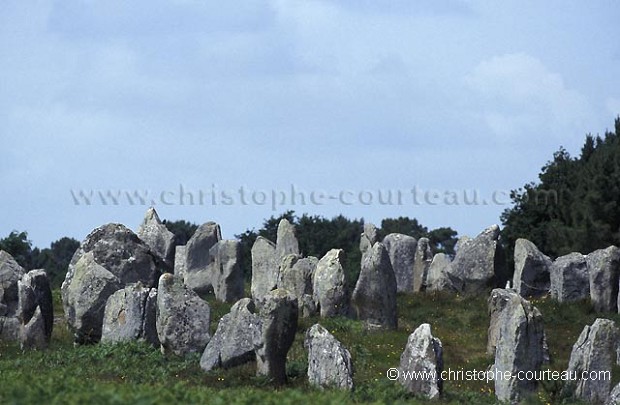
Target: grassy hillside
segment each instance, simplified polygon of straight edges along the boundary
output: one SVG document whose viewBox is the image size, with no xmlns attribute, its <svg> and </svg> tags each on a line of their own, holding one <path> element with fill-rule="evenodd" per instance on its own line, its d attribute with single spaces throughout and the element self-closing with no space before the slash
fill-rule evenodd
<svg viewBox="0 0 620 405">
<path fill-rule="evenodd" d="M 296 340 L 290 352 L 287 369 L 289 383 L 276 391 L 265 378 L 255 376 L 255 365 L 251 364 L 234 369 L 205 373 L 198 366 L 199 356 L 182 359 L 163 356 L 159 351 L 141 343 L 74 347 L 63 319 L 56 323 L 50 349 L 40 352 L 21 352 L 16 344 L 0 343 L 0 403 L 127 403 L 150 404 L 187 403 L 239 404 L 360 403 L 426 403 L 430 402 L 407 395 L 400 386 L 386 378 L 386 369 L 397 366 L 409 334 L 421 323 L 430 322 L 434 335 L 442 340 L 444 348 L 444 368 L 484 371 L 491 362 L 485 355 L 488 322 L 485 296 L 465 298 L 446 294 L 420 294 L 398 296 L 399 328 L 393 332 L 365 332 L 361 322 L 340 318 L 319 320 L 351 351 L 354 362 L 356 390 L 352 393 L 317 390 L 308 386 L 306 376 L 307 354 L 303 346 L 304 333 L 318 318 L 301 320 Z M 585 324 L 593 322 L 597 317 L 588 303 L 561 305 L 545 298 L 534 302 L 543 314 L 553 362 L 550 369 L 565 370 L 572 346 Z M 488 404 L 496 403 L 492 383 L 447 381 L 445 385 L 443 399 L 438 403 L 465 403 Z M 558 396 L 559 385 L 547 384 L 526 402 L 536 404 L 571 402 Z M 218 319 L 229 310 L 230 305 L 217 303 L 208 297 L 213 309 L 212 332 L 216 329 Z M 598 315 L 620 321 L 617 314 Z M 57 291 L 55 309 L 61 311 Z M 614 379 L 620 378 L 620 370 L 614 370 Z"/>
</svg>

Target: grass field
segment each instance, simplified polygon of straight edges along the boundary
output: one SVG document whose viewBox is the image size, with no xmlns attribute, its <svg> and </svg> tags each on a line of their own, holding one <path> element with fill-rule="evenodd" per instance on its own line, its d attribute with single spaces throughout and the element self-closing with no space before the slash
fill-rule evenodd
<svg viewBox="0 0 620 405">
<path fill-rule="evenodd" d="M 444 369 L 484 370 L 492 363 L 485 353 L 488 323 L 486 296 L 462 297 L 446 294 L 419 294 L 398 296 L 399 328 L 392 332 L 366 332 L 361 322 L 342 318 L 301 320 L 297 336 L 289 355 L 287 367 L 288 384 L 275 390 L 266 378 L 255 377 L 255 363 L 232 369 L 205 373 L 198 367 L 199 355 L 183 359 L 164 356 L 156 349 L 139 342 L 116 345 L 97 345 L 73 347 L 70 334 L 61 318 L 55 327 L 50 348 L 39 352 L 22 352 L 15 343 L 0 342 L 0 403 L 63 404 L 71 403 L 154 404 L 185 403 L 238 404 L 297 404 L 302 403 L 329 404 L 352 403 L 431 403 L 409 395 L 398 384 L 387 379 L 386 372 L 388 368 L 397 366 L 409 334 L 421 323 L 430 323 L 434 335 L 442 340 L 444 348 Z M 318 320 L 352 352 L 356 389 L 352 393 L 333 391 L 320 391 L 309 386 L 306 379 L 307 354 L 303 346 L 304 332 Z M 560 305 L 547 298 L 533 302 L 543 314 L 552 358 L 551 370 L 565 370 L 571 349 L 583 327 L 598 317 L 620 320 L 617 314 L 595 314 L 588 302 Z M 447 381 L 444 386 L 444 397 L 435 403 L 496 404 L 492 383 Z M 573 403 L 570 399 L 559 397 L 559 383 L 542 385 L 538 392 L 525 401 L 530 404 Z M 211 328 L 214 333 L 219 318 L 229 310 L 230 305 L 217 303 L 208 296 L 213 311 Z M 59 293 L 55 290 L 55 310 L 60 313 Z M 614 381 L 620 378 L 620 370 L 613 370 Z"/>
</svg>

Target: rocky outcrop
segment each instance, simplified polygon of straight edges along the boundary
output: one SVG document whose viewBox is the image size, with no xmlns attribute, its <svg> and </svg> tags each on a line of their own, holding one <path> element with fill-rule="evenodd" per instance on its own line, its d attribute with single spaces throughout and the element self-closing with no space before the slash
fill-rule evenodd
<svg viewBox="0 0 620 405">
<path fill-rule="evenodd" d="M 256 303 L 261 303 L 268 292 L 276 288 L 279 280 L 278 267 L 276 256 L 276 245 L 264 237 L 258 236 L 251 249 L 252 264 L 251 296 Z"/>
<path fill-rule="evenodd" d="M 413 291 L 418 292 L 426 290 L 429 269 L 433 259 L 433 255 L 429 239 L 427 238 L 420 238 L 418 241 L 415 253 L 415 258 L 413 272 Z"/>
<path fill-rule="evenodd" d="M 443 382 L 441 378 L 441 373 L 443 369 L 443 350 L 441 341 L 437 338 L 433 337 L 430 325 L 425 323 L 419 326 L 409 337 L 405 349 L 400 358 L 399 377 L 399 381 L 408 392 L 431 399 L 437 399 L 442 392 Z M 429 377 L 434 376 L 436 378 L 413 378 L 414 374 L 416 376 L 425 375 Z"/>
<path fill-rule="evenodd" d="M 353 390 L 353 367 L 350 352 L 331 334 L 319 324 L 314 324 L 306 333 L 304 345 L 308 352 L 308 378 L 311 385 L 323 388 L 334 388 L 346 390 Z"/>
<path fill-rule="evenodd" d="M 203 370 L 208 371 L 218 368 L 228 368 L 256 360 L 255 352 L 262 344 L 262 321 L 256 312 L 254 304 L 250 298 L 243 298 L 233 305 L 229 313 L 222 317 L 215 333 L 205 348 L 200 361 L 200 366 Z"/>
<path fill-rule="evenodd" d="M 313 286 L 313 293 L 314 301 L 317 305 L 321 317 L 346 316 L 349 310 L 348 300 L 349 298 L 349 291 L 344 270 L 342 265 L 343 253 L 342 249 L 332 249 L 324 256 L 318 262 L 314 277 Z"/>
<path fill-rule="evenodd" d="M 139 283 L 124 288 L 117 291 L 108 298 L 105 308 L 103 322 L 101 343 L 114 343 L 141 339 L 146 341 L 158 348 L 160 344 L 157 334 L 156 324 L 157 292 L 155 288 L 145 288 Z"/>
<path fill-rule="evenodd" d="M 536 246 L 528 240 L 520 238 L 515 242 L 514 257 L 514 264 L 513 287 L 522 297 L 540 297 L 548 293 L 550 288 L 550 269 L 552 262 L 550 258 L 540 252 Z"/>
<path fill-rule="evenodd" d="M 370 329 L 397 329 L 396 281 L 387 250 L 382 243 L 377 242 L 363 257 L 361 269 L 357 283 L 351 299 L 351 306 L 357 319 L 364 320 Z"/>
<path fill-rule="evenodd" d="M 588 270 L 590 294 L 591 302 L 597 312 L 618 312 L 618 293 L 620 277 L 620 248 L 615 246 L 611 246 L 605 249 L 599 249 L 587 255 L 586 260 Z"/>
<path fill-rule="evenodd" d="M 498 241 L 500 232 L 498 225 L 493 225 L 482 232 L 475 238 L 459 242 L 455 258 L 447 269 L 448 278 L 452 287 L 459 293 L 471 294 L 475 294 L 483 292 L 488 288 L 493 287 L 499 284 L 504 275 L 503 262 L 503 258 L 500 245 Z"/>
<path fill-rule="evenodd" d="M 168 271 L 172 271 L 174 266 L 175 252 L 175 244 L 176 238 L 174 234 L 167 229 L 160 219 L 155 209 L 151 206 L 146 213 L 144 219 L 137 232 L 138 235 L 166 265 Z"/>
<path fill-rule="evenodd" d="M 285 290 L 277 289 L 267 293 L 263 304 L 259 310 L 259 316 L 262 323 L 262 346 L 256 349 L 257 369 L 257 375 L 267 376 L 277 384 L 283 384 L 286 380 L 286 360 L 287 354 L 294 340 L 297 329 L 298 311 L 297 300 Z"/>
<path fill-rule="evenodd" d="M 495 346 L 494 355 L 495 360 L 492 368 L 497 376 L 498 373 L 516 375 L 520 372 L 526 373 L 539 371 L 544 359 L 544 333 L 542 316 L 538 310 L 514 290 L 494 289 L 489 300 L 489 308 L 491 315 L 491 325 L 489 329 L 489 342 L 487 348 Z M 537 381 L 533 379 L 512 379 L 496 378 L 495 383 L 495 392 L 498 400 L 518 403 L 537 388 Z"/>
<path fill-rule="evenodd" d="M 199 293 L 206 293 L 212 290 L 213 286 L 212 279 L 212 275 L 209 266 L 213 260 L 210 254 L 212 247 L 222 240 L 220 226 L 214 222 L 207 222 L 198 228 L 185 246 L 186 260 L 184 279 L 185 284 L 190 288 Z"/>
<path fill-rule="evenodd" d="M 157 256 L 153 254 L 149 246 L 130 230 L 121 224 L 108 224 L 96 229 L 87 236 L 73 256 L 65 280 L 62 285 L 61 290 L 65 315 L 69 327 L 74 334 L 76 343 L 98 342 L 100 338 L 105 305 L 109 297 L 116 291 L 130 284 L 139 282 L 146 287 L 155 287 L 162 269 L 166 267 Z"/>
<path fill-rule="evenodd" d="M 414 291 L 414 262 L 416 254 L 416 248 L 418 243 L 416 239 L 407 235 L 395 233 L 391 233 L 384 238 L 382 242 L 388 253 L 391 265 L 396 279 L 397 289 L 398 292 L 410 292 Z M 366 248 L 367 251 L 372 246 Z"/>
<path fill-rule="evenodd" d="M 157 300 L 157 316 L 156 325 L 162 353 L 169 353 L 181 356 L 191 353 L 202 353 L 210 339 L 209 329 L 210 325 L 210 308 L 207 302 L 201 299 L 195 291 L 185 286 L 181 279 L 168 273 L 161 276 L 158 287 Z"/>
<path fill-rule="evenodd" d="M 590 294 L 588 268 L 585 256 L 579 253 L 571 253 L 564 256 L 558 257 L 553 263 L 550 270 L 550 288 L 552 297 L 560 302 L 567 302 L 580 300 L 588 298 Z"/>
<path fill-rule="evenodd" d="M 613 321 L 599 318 L 591 325 L 585 327 L 573 347 L 570 358 L 567 374 L 577 381 L 567 381 L 563 389 L 563 395 L 573 397 L 591 403 L 604 403 L 608 398 L 611 388 L 611 379 L 602 377 L 600 373 L 598 378 L 582 378 L 584 372 L 588 372 L 587 376 L 607 371 L 611 373 L 612 367 L 616 364 L 620 334 L 618 329 Z"/>
</svg>

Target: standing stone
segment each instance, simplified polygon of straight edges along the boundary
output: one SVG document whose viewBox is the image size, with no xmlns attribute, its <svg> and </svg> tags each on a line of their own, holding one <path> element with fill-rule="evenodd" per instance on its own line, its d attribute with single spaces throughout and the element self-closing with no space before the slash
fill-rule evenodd
<svg viewBox="0 0 620 405">
<path fill-rule="evenodd" d="M 186 245 L 180 245 L 175 248 L 174 270 L 174 274 L 184 280 L 186 272 Z"/>
<path fill-rule="evenodd" d="M 513 290 L 494 289 L 490 300 L 501 300 L 506 302 L 495 303 L 497 309 L 496 316 L 497 339 L 496 343 L 495 358 L 493 369 L 496 375 L 499 373 L 516 375 L 520 372 L 538 372 L 543 362 L 544 352 L 543 346 L 544 340 L 544 333 L 542 316 L 539 310 Z M 533 379 L 511 379 L 495 378 L 495 392 L 498 400 L 518 403 L 527 395 L 535 390 L 537 386 L 537 381 Z"/>
<path fill-rule="evenodd" d="M 43 349 L 47 347 L 49 343 L 49 338 L 46 334 L 46 326 L 44 317 L 40 306 L 37 306 L 31 318 L 26 323 L 22 323 L 20 329 L 20 346 L 22 350 L 33 349 Z"/>
<path fill-rule="evenodd" d="M 430 292 L 435 291 L 439 291 L 451 289 L 450 281 L 447 272 L 451 262 L 451 260 L 449 256 L 443 253 L 435 254 L 429 266 L 426 282 L 426 291 Z"/>
<path fill-rule="evenodd" d="M 441 375 L 443 368 L 443 350 L 441 340 L 432 336 L 430 325 L 425 323 L 419 326 L 409 337 L 405 349 L 400 358 L 399 382 L 410 393 L 423 396 L 430 399 L 437 399 L 442 392 L 443 382 Z M 413 375 L 425 375 L 430 376 L 435 376 L 435 378 L 424 379 L 420 378 L 412 378 Z"/>
<path fill-rule="evenodd" d="M 286 255 L 293 254 L 299 254 L 299 248 L 296 236 L 295 226 L 290 223 L 286 218 L 282 218 L 279 223 L 277 230 L 276 249 L 276 263 L 278 266 L 280 262 Z"/>
<path fill-rule="evenodd" d="M 259 236 L 254 243 L 251 250 L 252 264 L 252 270 L 251 293 L 253 299 L 257 304 L 261 303 L 268 292 L 276 288 L 279 280 L 278 267 L 276 256 L 276 245 L 264 237 Z"/>
<path fill-rule="evenodd" d="M 173 270 L 175 254 L 175 244 L 176 238 L 174 234 L 168 230 L 166 226 L 161 221 L 155 209 L 152 207 L 147 210 L 144 219 L 137 232 L 138 236 L 151 247 L 152 251 L 165 263 L 169 270 Z"/>
<path fill-rule="evenodd" d="M 278 288 L 282 288 L 288 291 L 298 299 L 299 310 L 301 317 L 306 317 L 313 316 L 316 312 L 316 306 L 313 299 L 313 276 L 319 260 L 315 257 L 300 258 L 297 254 L 286 255 L 282 261 L 280 267 L 280 273 L 281 281 L 278 285 Z"/>
<path fill-rule="evenodd" d="M 208 371 L 218 368 L 229 368 L 256 360 L 255 352 L 262 344 L 262 321 L 256 313 L 253 301 L 248 298 L 243 298 L 233 305 L 229 313 L 222 317 L 215 333 L 205 348 L 200 361 L 200 366 L 203 370 Z"/>
<path fill-rule="evenodd" d="M 109 296 L 117 290 L 131 284 L 140 282 L 145 286 L 152 287 L 156 285 L 158 278 L 165 266 L 145 242 L 129 229 L 120 224 L 109 224 L 98 228 L 91 232 L 81 244 L 71 260 L 66 277 L 61 288 L 64 309 L 69 328 L 74 334 L 76 343 L 98 342 L 100 338 L 105 305 Z"/>
<path fill-rule="evenodd" d="M 612 390 L 606 402 L 605 401 L 605 405 L 620 405 L 620 383 L 618 383 Z"/>
<path fill-rule="evenodd" d="M 185 286 L 181 280 L 171 274 L 167 273 L 160 277 L 157 296 L 157 330 L 162 353 L 166 354 L 170 353 L 181 356 L 191 353 L 202 353 L 210 339 L 209 329 L 210 325 L 210 308 L 207 302 L 201 299 L 195 291 Z"/>
<path fill-rule="evenodd" d="M 378 240 L 378 231 L 375 225 L 371 223 L 365 223 L 363 228 L 363 232 L 360 238 L 360 244 L 359 248 L 363 256 L 367 250 L 373 246 Z"/>
<path fill-rule="evenodd" d="M 586 260 L 588 269 L 590 290 L 590 298 L 595 310 L 599 312 L 618 312 L 618 292 L 620 277 L 620 249 L 615 246 L 607 247 L 609 248 L 597 250 L 587 255 Z"/>
<path fill-rule="evenodd" d="M 213 287 L 216 299 L 223 302 L 234 302 L 240 299 L 244 294 L 244 278 L 243 271 L 241 267 L 241 252 L 239 242 L 235 240 L 222 240 L 215 244 L 211 249 L 209 253 L 210 259 L 209 270 L 211 282 Z"/>
<path fill-rule="evenodd" d="M 18 281 L 22 278 L 25 273 L 24 269 L 18 264 L 10 254 L 0 249 L 0 340 L 17 340 L 19 335 L 18 304 Z"/>
<path fill-rule="evenodd" d="M 220 226 L 214 222 L 207 222 L 198 228 L 188 242 L 185 249 L 186 255 L 186 264 L 184 282 L 190 288 L 199 293 L 204 293 L 208 292 L 213 288 L 209 266 L 212 261 L 210 254 L 210 249 L 221 240 L 221 233 Z"/>
<path fill-rule="evenodd" d="M 515 243 L 514 256 L 514 264 L 513 287 L 522 297 L 540 297 L 548 293 L 550 288 L 550 269 L 552 262 L 549 257 L 541 253 L 533 243 L 526 239 L 519 238 Z"/>
<path fill-rule="evenodd" d="M 455 258 L 447 270 L 447 274 L 451 284 L 458 293 L 475 294 L 485 291 L 487 288 L 492 287 L 499 283 L 503 270 L 501 266 L 502 256 L 498 242 L 500 231 L 498 225 L 493 225 L 482 232 L 475 238 L 460 242 Z"/>
<path fill-rule="evenodd" d="M 398 292 L 405 292 L 409 293 L 414 291 L 414 264 L 416 253 L 416 248 L 418 243 L 416 239 L 410 236 L 396 233 L 388 234 L 383 240 L 383 243 L 388 252 L 389 258 L 395 275 Z"/>
<path fill-rule="evenodd" d="M 18 310 L 19 317 L 22 324 L 29 323 L 35 312 L 38 306 L 44 326 L 44 336 L 47 342 L 51 339 L 54 318 L 52 293 L 48 276 L 44 270 L 39 269 L 37 270 L 32 270 L 25 274 L 22 279 L 18 282 L 18 293 L 19 297 Z"/>
<path fill-rule="evenodd" d="M 397 329 L 396 281 L 387 250 L 382 243 L 377 242 L 363 257 L 361 269 L 357 283 L 351 299 L 352 308 L 357 318 L 366 321 L 369 328 Z"/>
<path fill-rule="evenodd" d="M 346 390 L 352 390 L 354 385 L 353 382 L 353 367 L 350 352 L 331 334 L 323 327 L 319 324 L 315 324 L 307 331 L 303 346 L 308 350 L 308 369 L 307 373 L 310 384 L 321 388 L 334 388 Z"/>
<path fill-rule="evenodd" d="M 590 294 L 588 267 L 585 256 L 579 253 L 571 253 L 564 256 L 558 257 L 553 263 L 550 270 L 550 281 L 551 297 L 560 302 L 567 302 L 580 300 L 588 298 Z"/>
<path fill-rule="evenodd" d="M 433 259 L 433 255 L 429 239 L 427 238 L 420 238 L 416 246 L 413 274 L 413 291 L 416 292 L 424 291 L 426 288 L 428 276 L 428 272 Z"/>
<path fill-rule="evenodd" d="M 581 400 L 591 403 L 602 403 L 606 401 L 611 389 L 611 379 L 602 378 L 602 374 L 596 372 L 611 371 L 617 360 L 617 356 L 620 334 L 618 329 L 612 320 L 598 318 L 591 326 L 586 325 L 572 349 L 567 374 L 577 381 L 568 381 L 562 391 L 564 395 L 569 395 Z M 601 378 L 581 379 L 583 371 L 596 374 Z"/>
<path fill-rule="evenodd" d="M 313 284 L 313 293 L 314 301 L 317 305 L 321 317 L 347 316 L 349 309 L 348 302 L 349 292 L 344 270 L 341 263 L 342 263 L 344 251 L 340 249 L 332 249 L 321 258 L 318 263 L 315 272 Z"/>
<path fill-rule="evenodd" d="M 286 380 L 286 360 L 287 354 L 294 340 L 297 329 L 298 311 L 297 300 L 284 289 L 276 289 L 266 294 L 264 304 L 260 307 L 259 314 L 262 324 L 262 346 L 256 350 L 257 368 L 257 375 L 263 375 L 273 379 L 276 384 L 283 384 Z"/>
<path fill-rule="evenodd" d="M 488 312 L 490 319 L 490 324 L 487 335 L 487 354 L 489 357 L 494 358 L 499 337 L 500 328 L 502 324 L 502 314 L 511 301 L 517 293 L 514 290 L 497 288 L 492 291 L 487 302 Z"/>
<path fill-rule="evenodd" d="M 119 290 L 110 296 L 107 302 L 104 313 L 101 343 L 112 343 L 143 339 L 156 346 L 159 346 L 159 342 L 152 332 L 156 328 L 154 311 L 156 311 L 156 305 L 149 305 L 149 299 L 153 300 L 156 296 L 151 297 L 152 291 L 156 294 L 156 290 L 143 287 L 141 284 L 134 284 Z"/>
</svg>

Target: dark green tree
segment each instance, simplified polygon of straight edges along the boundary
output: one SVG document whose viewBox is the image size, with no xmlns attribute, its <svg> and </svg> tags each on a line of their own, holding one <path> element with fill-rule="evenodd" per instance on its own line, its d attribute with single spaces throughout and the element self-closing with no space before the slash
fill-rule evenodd
<svg viewBox="0 0 620 405">
<path fill-rule="evenodd" d="M 32 242 L 28 238 L 27 232 L 19 232 L 14 230 L 6 237 L 0 240 L 0 250 L 3 250 L 10 254 L 20 265 L 26 269 L 31 269 L 33 265 L 33 255 Z"/>
<path fill-rule="evenodd" d="M 166 226 L 169 231 L 173 233 L 176 237 L 175 245 L 185 245 L 193 235 L 198 227 L 198 225 L 189 222 L 184 220 L 180 220 L 174 221 L 162 220 L 163 224 Z"/>
</svg>

